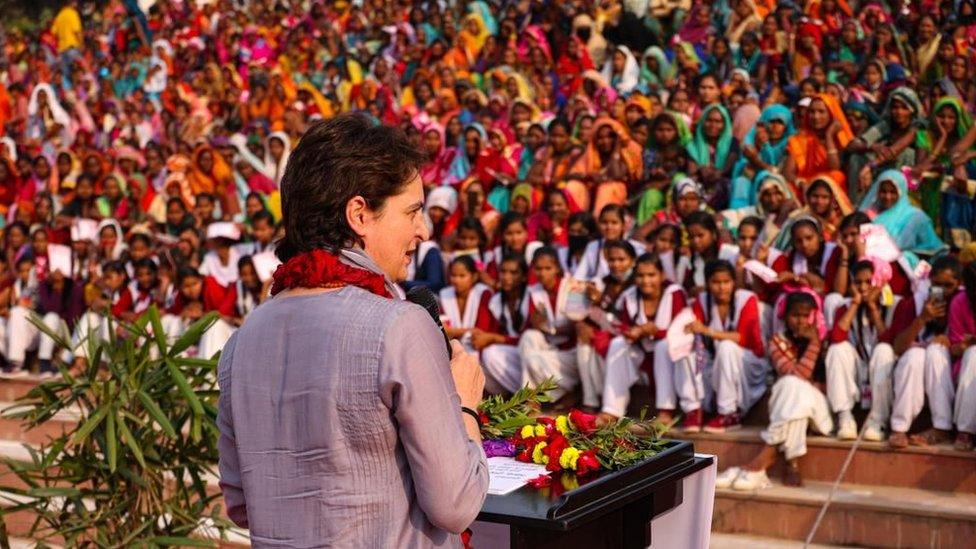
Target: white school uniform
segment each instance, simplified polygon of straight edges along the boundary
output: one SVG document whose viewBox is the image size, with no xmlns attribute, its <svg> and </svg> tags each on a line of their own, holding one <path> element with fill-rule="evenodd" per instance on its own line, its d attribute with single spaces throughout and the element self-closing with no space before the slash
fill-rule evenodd
<svg viewBox="0 0 976 549">
<path fill-rule="evenodd" d="M 705 266 L 707 261 L 698 254 L 691 256 L 682 256 L 678 261 L 676 268 L 676 281 L 683 284 L 690 275 L 693 286 L 698 287 L 705 287 L 706 282 L 705 277 Z M 734 265 L 739 254 L 739 250 L 738 246 L 732 244 L 722 243 L 719 248 L 718 259 L 727 261 Z"/>
<path fill-rule="evenodd" d="M 486 375 L 486 389 L 489 393 L 496 394 L 504 392 L 513 393 L 523 387 L 523 370 L 518 346 L 504 343 L 490 345 L 481 351 L 482 364 Z M 517 326 L 509 308 L 504 305 L 502 293 L 497 293 L 492 296 L 489 302 L 489 311 L 504 331 L 503 335 L 517 340 L 527 324 L 529 313 L 529 298 L 526 291 L 520 300 L 518 307 L 523 322 Z"/>
<path fill-rule="evenodd" d="M 589 281 L 603 277 L 609 274 L 609 268 L 603 250 L 604 243 L 606 242 L 603 238 L 599 238 L 588 243 L 579 264 L 575 268 L 573 277 L 578 280 Z M 640 256 L 645 250 L 644 244 L 632 239 L 627 240 L 634 248 L 637 256 Z"/>
<path fill-rule="evenodd" d="M 447 286 L 439 291 L 439 301 L 444 317 L 443 322 L 446 327 L 457 329 L 472 329 L 476 327 L 480 305 L 486 291 L 490 293 L 488 286 L 479 282 L 471 288 L 463 311 L 460 310 L 456 292 L 452 286 Z M 470 334 L 465 334 L 460 341 L 468 353 L 477 354 L 472 344 Z"/>
<path fill-rule="evenodd" d="M 653 353 L 653 372 L 655 383 L 655 405 L 658 409 L 673 410 L 676 406 L 676 398 L 674 378 L 675 363 L 668 353 L 666 339 L 656 340 L 652 337 L 646 337 L 632 344 L 621 335 L 611 339 L 606 361 L 607 365 L 602 387 L 602 411 L 617 417 L 625 415 L 629 403 L 630 389 L 634 384 L 642 380 L 646 381 L 646 374 L 640 369 L 648 353 Z M 673 318 L 675 299 L 684 298 L 684 291 L 679 284 L 671 284 L 663 291 L 653 322 L 659 330 L 669 327 Z M 618 310 L 626 316 L 632 326 L 643 326 L 649 321 L 636 287 L 632 287 L 623 293 L 618 302 Z M 693 360 L 689 357 L 683 360 Z"/>
<path fill-rule="evenodd" d="M 550 397 L 556 400 L 575 388 L 579 380 L 576 352 L 574 348 L 566 348 L 571 341 L 569 336 L 542 332 L 535 329 L 528 329 L 520 336 L 519 349 L 523 371 L 523 385 L 534 386 L 551 377 L 555 378 L 559 387 L 550 393 Z M 545 311 L 548 319 L 546 329 L 550 332 L 571 326 L 572 322 L 565 313 L 570 286 L 570 278 L 564 277 L 559 284 L 555 307 L 551 303 L 548 294 L 541 284 L 533 284 L 528 291 L 531 304 L 534 309 Z"/>
</svg>

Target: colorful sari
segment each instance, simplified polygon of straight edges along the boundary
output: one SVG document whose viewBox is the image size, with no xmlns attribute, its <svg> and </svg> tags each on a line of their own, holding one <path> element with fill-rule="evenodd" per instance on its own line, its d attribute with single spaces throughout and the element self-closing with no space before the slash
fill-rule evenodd
<svg viewBox="0 0 976 549">
<path fill-rule="evenodd" d="M 876 179 L 861 204 L 860 209 L 872 217 L 874 223 L 884 226 L 913 269 L 919 260 L 919 255 L 932 256 L 946 250 L 947 246 L 936 234 L 932 221 L 924 212 L 911 204 L 908 194 L 908 186 L 906 177 L 900 170 L 887 170 Z M 886 210 L 880 210 L 878 204 L 878 192 L 883 182 L 891 182 L 899 195 L 896 203 Z"/>
<path fill-rule="evenodd" d="M 625 204 L 628 196 L 628 185 L 640 180 L 643 170 L 642 147 L 630 139 L 628 133 L 619 122 L 603 116 L 595 122 L 590 140 L 581 157 L 577 160 L 572 169 L 573 173 L 589 176 L 605 172 L 609 166 L 604 164 L 596 144 L 600 128 L 608 127 L 613 130 L 617 138 L 616 149 L 610 155 L 611 159 L 620 160 L 625 168 L 624 180 L 615 179 L 603 181 L 597 185 L 593 203 L 593 212 L 598 213 L 606 204 Z M 573 180 L 566 183 L 566 190 L 582 209 L 589 209 L 590 201 L 590 191 L 585 182 Z"/>
<path fill-rule="evenodd" d="M 787 152 L 795 163 L 797 179 L 809 180 L 821 175 L 826 175 L 843 184 L 847 181 L 843 173 L 830 167 L 828 162 L 826 146 L 817 133 L 808 123 L 804 123 L 800 131 L 791 137 L 787 144 Z M 838 100 L 832 95 L 821 93 L 813 97 L 824 102 L 832 118 L 840 124 L 841 129 L 836 138 L 838 150 L 845 148 L 854 138 L 851 128 Z"/>
<path fill-rule="evenodd" d="M 782 137 L 778 142 L 766 141 L 758 151 L 761 161 L 778 168 L 785 157 L 789 140 L 796 131 L 790 109 L 783 105 L 776 104 L 764 108 L 758 120 L 759 125 L 765 126 L 775 121 L 783 123 L 787 128 Z M 755 178 L 746 176 L 746 169 L 749 165 L 749 160 L 743 156 L 735 164 L 732 174 L 730 208 L 735 209 L 756 204 L 758 196 L 758 186 L 761 182 Z M 755 146 L 756 128 L 752 128 L 746 135 L 743 141 L 743 146 Z"/>
</svg>

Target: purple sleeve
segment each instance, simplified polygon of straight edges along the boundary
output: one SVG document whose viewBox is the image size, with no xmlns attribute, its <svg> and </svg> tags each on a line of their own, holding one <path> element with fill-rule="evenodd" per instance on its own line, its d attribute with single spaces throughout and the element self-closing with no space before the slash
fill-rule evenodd
<svg viewBox="0 0 976 549">
<path fill-rule="evenodd" d="M 976 322 L 974 322 L 973 314 L 969 305 L 966 292 L 960 292 L 953 298 L 949 308 L 948 336 L 951 343 L 954 344 L 963 343 L 967 335 L 976 335 Z"/>
<path fill-rule="evenodd" d="M 223 350 L 218 364 L 218 378 L 219 394 L 217 422 L 220 433 L 218 441 L 219 469 L 219 482 L 225 501 L 228 517 L 237 525 L 244 528 L 248 527 L 246 503 L 244 495 L 232 413 L 231 372 L 231 364 L 236 344 L 236 335 L 230 338 Z"/>
<path fill-rule="evenodd" d="M 469 439 L 463 423 L 460 398 L 455 388 L 443 337 L 426 311 L 417 306 L 403 307 L 386 329 L 379 373 L 380 398 L 390 408 L 398 427 L 398 435 L 408 461 L 418 503 L 430 522 L 439 528 L 459 534 L 474 521 L 482 506 L 488 487 L 488 470 L 486 457 L 479 443 Z"/>
</svg>

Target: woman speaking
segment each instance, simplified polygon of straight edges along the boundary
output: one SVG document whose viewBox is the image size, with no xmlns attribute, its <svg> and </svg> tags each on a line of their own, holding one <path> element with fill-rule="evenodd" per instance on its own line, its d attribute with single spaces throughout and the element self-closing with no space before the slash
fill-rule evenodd
<svg viewBox="0 0 976 549">
<path fill-rule="evenodd" d="M 358 115 L 343 115 L 310 127 L 290 157 L 281 184 L 284 236 L 276 251 L 283 263 L 275 273 L 271 299 L 255 310 L 225 346 L 219 365 L 220 482 L 231 520 L 248 529 L 254 547 L 459 547 L 459 534 L 471 524 L 481 508 L 488 485 L 488 471 L 475 416 L 461 409 L 475 409 L 481 398 L 484 378 L 478 362 L 453 341 L 453 359 L 449 360 L 442 334 L 424 308 L 405 301 L 396 282 L 403 280 L 418 244 L 429 237 L 423 214 L 424 193 L 418 170 L 424 159 L 396 129 L 374 125 Z"/>
</svg>

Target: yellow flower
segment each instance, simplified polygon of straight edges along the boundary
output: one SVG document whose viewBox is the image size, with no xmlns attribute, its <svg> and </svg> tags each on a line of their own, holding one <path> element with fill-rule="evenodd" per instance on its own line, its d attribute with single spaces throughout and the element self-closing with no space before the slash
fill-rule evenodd
<svg viewBox="0 0 976 549">
<path fill-rule="evenodd" d="M 526 438 L 530 438 L 534 436 L 535 431 L 533 425 L 526 425 L 521 429 L 520 434 L 521 438 L 525 439 Z"/>
<path fill-rule="evenodd" d="M 564 469 L 570 469 L 575 470 L 580 453 L 576 448 L 568 447 L 562 451 L 559 460 L 560 466 Z"/>
<path fill-rule="evenodd" d="M 555 423 L 557 430 L 564 435 L 566 435 L 570 432 L 571 428 L 567 416 L 561 415 L 556 418 Z"/>
<path fill-rule="evenodd" d="M 546 436 L 546 429 L 544 425 L 538 424 L 535 427 L 535 436 L 539 437 Z"/>
<path fill-rule="evenodd" d="M 560 481 L 564 489 L 568 491 L 574 489 L 579 488 L 578 478 L 575 474 L 569 473 L 565 473 L 560 476 Z"/>
<path fill-rule="evenodd" d="M 543 453 L 544 448 L 547 446 L 547 442 L 540 442 L 534 447 L 532 454 L 533 462 L 537 464 L 548 464 L 548 456 Z"/>
</svg>

